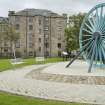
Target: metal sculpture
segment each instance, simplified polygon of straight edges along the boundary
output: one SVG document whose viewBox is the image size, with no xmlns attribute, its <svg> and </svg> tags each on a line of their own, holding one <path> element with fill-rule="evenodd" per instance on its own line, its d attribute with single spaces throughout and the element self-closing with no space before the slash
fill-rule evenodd
<svg viewBox="0 0 105 105">
<path fill-rule="evenodd" d="M 85 17 L 81 26 L 80 31 L 79 39 L 80 47 L 80 53 L 65 67 L 69 67 L 77 57 L 81 54 L 82 54 L 85 60 L 89 62 L 90 66 L 89 67 L 88 72 L 91 72 L 92 65 L 97 65 L 95 66 L 99 65 L 101 66 L 105 64 L 105 3 L 104 3 L 97 5 L 89 11 L 89 12 Z"/>
</svg>

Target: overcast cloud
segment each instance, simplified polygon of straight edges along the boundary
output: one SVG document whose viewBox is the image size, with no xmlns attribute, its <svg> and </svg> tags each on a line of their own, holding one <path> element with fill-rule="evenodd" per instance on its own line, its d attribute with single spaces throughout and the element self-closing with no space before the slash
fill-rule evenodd
<svg viewBox="0 0 105 105">
<path fill-rule="evenodd" d="M 8 15 L 8 11 L 10 10 L 14 10 L 16 11 L 27 8 L 32 8 L 41 9 L 39 8 L 43 9 L 47 9 L 51 10 L 60 14 L 62 13 L 73 14 L 81 12 L 87 12 L 94 6 L 99 3 L 101 3 L 105 2 L 105 0 L 0 0 L 0 16 L 6 16 Z"/>
</svg>

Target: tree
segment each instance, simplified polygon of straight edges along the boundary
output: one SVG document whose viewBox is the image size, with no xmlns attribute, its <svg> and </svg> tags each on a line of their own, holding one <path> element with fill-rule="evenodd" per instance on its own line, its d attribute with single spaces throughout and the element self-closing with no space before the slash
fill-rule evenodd
<svg viewBox="0 0 105 105">
<path fill-rule="evenodd" d="M 78 13 L 80 14 L 76 15 L 73 15 L 69 17 L 69 24 L 67 28 L 65 30 L 66 46 L 66 50 L 68 51 L 77 50 L 79 47 L 79 32 L 81 24 L 85 15 L 85 14 Z"/>
<path fill-rule="evenodd" d="M 66 44 L 66 49 L 68 52 L 76 49 L 77 47 L 76 40 L 76 36 L 72 33 L 74 32 L 74 28 L 72 27 L 68 27 L 70 28 L 66 28 L 65 30 Z"/>
<path fill-rule="evenodd" d="M 16 59 L 16 55 L 15 46 L 16 41 L 19 39 L 19 33 L 17 33 L 14 27 L 12 26 L 14 25 L 8 25 L 8 26 L 4 32 L 2 33 L 4 36 L 4 40 L 9 41 L 11 45 L 11 51 L 13 54 L 14 59 Z"/>
</svg>

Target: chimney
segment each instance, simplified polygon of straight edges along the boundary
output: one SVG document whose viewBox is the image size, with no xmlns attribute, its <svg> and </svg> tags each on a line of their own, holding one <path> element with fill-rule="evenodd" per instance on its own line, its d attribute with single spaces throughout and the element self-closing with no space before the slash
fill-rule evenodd
<svg viewBox="0 0 105 105">
<path fill-rule="evenodd" d="M 8 16 L 14 15 L 15 13 L 15 11 L 8 11 Z"/>
</svg>

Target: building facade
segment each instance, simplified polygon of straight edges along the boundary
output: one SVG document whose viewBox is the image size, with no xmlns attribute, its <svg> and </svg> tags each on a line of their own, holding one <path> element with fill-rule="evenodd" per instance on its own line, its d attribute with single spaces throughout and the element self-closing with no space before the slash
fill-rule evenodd
<svg viewBox="0 0 105 105">
<path fill-rule="evenodd" d="M 9 56 L 7 57 L 11 56 L 11 45 L 9 41 L 5 40 L 5 38 L 3 32 L 4 34 L 7 29 L 9 24 L 8 18 L 0 17 L 0 57 L 3 56 Z"/>
<path fill-rule="evenodd" d="M 62 16 L 52 12 L 53 11 L 38 9 L 25 9 L 17 12 L 13 11 L 9 11 L 8 17 L 9 19 L 9 24 L 12 24 L 15 28 L 17 33 L 19 33 L 19 41 L 18 39 L 15 46 L 16 48 L 16 53 L 22 56 L 47 56 L 51 57 L 60 56 L 62 51 L 66 50 L 65 49 L 65 44 L 64 31 L 66 26 L 67 20 L 67 19 L 66 15 L 62 15 Z"/>
</svg>

